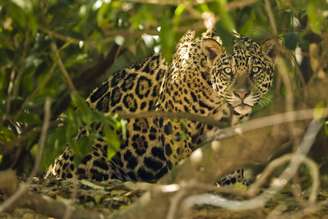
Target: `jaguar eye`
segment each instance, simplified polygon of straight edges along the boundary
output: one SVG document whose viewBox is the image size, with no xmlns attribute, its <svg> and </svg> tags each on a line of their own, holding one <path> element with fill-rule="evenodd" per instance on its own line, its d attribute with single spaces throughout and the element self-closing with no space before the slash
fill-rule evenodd
<svg viewBox="0 0 328 219">
<path fill-rule="evenodd" d="M 225 69 L 224 67 L 224 72 L 228 74 L 229 74 L 233 71 L 232 70 L 230 67 L 226 67 Z"/>
<path fill-rule="evenodd" d="M 252 67 L 252 73 L 256 73 L 260 70 L 259 69 L 258 67 Z"/>
</svg>

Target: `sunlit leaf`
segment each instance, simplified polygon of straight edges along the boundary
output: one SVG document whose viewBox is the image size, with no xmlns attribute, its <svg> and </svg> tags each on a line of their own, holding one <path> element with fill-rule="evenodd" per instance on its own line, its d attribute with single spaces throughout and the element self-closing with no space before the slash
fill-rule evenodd
<svg viewBox="0 0 328 219">
<path fill-rule="evenodd" d="M 121 143 L 120 140 L 114 131 L 114 130 L 107 126 L 105 126 L 104 129 L 104 137 L 105 141 L 108 146 L 107 151 L 107 158 L 109 159 L 113 158 L 112 157 L 119 148 Z"/>
<path fill-rule="evenodd" d="M 10 0 L 13 2 L 18 6 L 25 10 L 29 10 L 28 11 L 32 9 L 32 1 L 30 0 Z"/>
<path fill-rule="evenodd" d="M 14 140 L 14 138 L 17 136 L 13 133 L 14 132 L 6 127 L 0 126 L 0 142 L 4 143 L 2 144 L 10 145 L 7 143 L 9 143 Z"/>
<path fill-rule="evenodd" d="M 321 33 L 322 29 L 322 26 L 324 18 L 322 14 L 321 7 L 319 6 L 325 4 L 323 1 L 319 0 L 312 0 L 308 2 L 306 10 L 309 18 L 309 25 L 312 31 L 316 33 Z"/>
<path fill-rule="evenodd" d="M 165 13 L 164 17 L 161 18 L 161 22 L 160 39 L 161 51 L 163 55 L 167 60 L 171 60 L 172 55 L 174 50 L 175 44 L 175 33 L 173 27 L 172 22 L 169 17 L 170 16 L 169 13 Z"/>
<path fill-rule="evenodd" d="M 173 22 L 174 20 L 174 25 L 177 26 L 179 25 L 180 21 L 182 15 L 185 10 L 185 6 L 182 4 L 180 4 L 175 10 L 174 15 Z"/>
<path fill-rule="evenodd" d="M 322 119 L 325 114 L 326 109 L 325 107 L 325 103 L 323 102 L 319 103 L 318 103 L 315 108 L 314 111 L 313 115 L 315 119 Z"/>
</svg>

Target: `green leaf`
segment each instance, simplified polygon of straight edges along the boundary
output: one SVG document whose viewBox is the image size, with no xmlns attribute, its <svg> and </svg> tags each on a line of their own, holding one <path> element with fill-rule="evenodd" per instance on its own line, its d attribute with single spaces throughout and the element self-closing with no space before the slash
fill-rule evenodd
<svg viewBox="0 0 328 219">
<path fill-rule="evenodd" d="M 83 122 L 87 125 L 91 124 L 93 121 L 92 119 L 93 117 L 91 108 L 90 108 L 85 100 L 77 93 L 72 93 L 71 96 L 72 102 L 75 107 L 77 107 L 77 111 L 74 111 L 74 114 L 79 114 L 80 117 Z M 74 115 L 72 115 L 72 118 L 76 116 Z"/>
<path fill-rule="evenodd" d="M 160 39 L 161 51 L 166 60 L 169 61 L 171 60 L 172 56 L 175 46 L 176 41 L 175 40 L 175 33 L 170 17 L 170 16 L 168 12 L 162 17 L 161 22 Z"/>
<path fill-rule="evenodd" d="M 19 116 L 18 120 L 21 122 L 25 123 L 29 125 L 38 125 L 42 124 L 41 120 L 38 114 L 33 113 L 26 111 L 28 112 L 24 112 Z"/>
<path fill-rule="evenodd" d="M 146 28 L 149 26 L 155 26 L 157 22 L 157 21 L 154 15 L 155 15 L 156 8 L 153 7 L 155 6 L 147 5 L 142 5 L 136 13 L 135 15 L 130 18 L 131 26 L 134 29 L 140 29 L 140 27 L 145 28 Z"/>
<path fill-rule="evenodd" d="M 103 132 L 104 130 L 104 139 L 107 145 L 108 145 L 107 152 L 107 158 L 110 159 L 111 159 L 116 152 L 119 148 L 121 143 L 119 138 L 115 132 L 116 131 L 112 129 L 108 126 L 105 126 Z"/>
<path fill-rule="evenodd" d="M 14 132 L 6 127 L 0 126 L 0 142 L 2 142 L 4 144 L 9 145 L 9 143 L 13 141 L 16 137 L 17 136 L 13 133 Z"/>
<path fill-rule="evenodd" d="M 32 9 L 32 1 L 30 0 L 11 0 L 11 1 L 24 10 L 31 11 Z"/>
<path fill-rule="evenodd" d="M 314 110 L 314 115 L 312 116 L 316 119 L 322 119 L 325 114 L 326 109 L 325 105 L 326 106 L 324 102 L 321 102 L 317 104 Z"/>
<path fill-rule="evenodd" d="M 218 6 L 219 15 L 220 17 L 220 21 L 225 29 L 230 32 L 232 32 L 236 29 L 235 28 L 234 22 L 226 8 L 226 0 L 217 0 Z"/>
<path fill-rule="evenodd" d="M 298 44 L 299 38 L 297 34 L 298 33 L 293 32 L 289 32 L 284 35 L 284 43 L 286 47 L 287 48 L 291 50 L 295 50 Z"/>
<path fill-rule="evenodd" d="M 184 4 L 181 4 L 175 9 L 173 21 L 175 27 L 178 27 L 180 22 L 181 17 L 184 11 L 185 11 L 185 7 Z"/>
<path fill-rule="evenodd" d="M 255 113 L 262 110 L 264 108 L 268 106 L 272 103 L 273 98 L 273 94 L 272 91 L 270 91 L 267 93 L 262 97 L 261 98 L 258 103 L 254 106 L 253 111 Z"/>
<path fill-rule="evenodd" d="M 308 15 L 309 21 L 309 25 L 311 30 L 316 33 L 320 34 L 322 30 L 324 18 L 321 9 L 321 5 L 322 5 L 326 4 L 322 1 L 320 0 L 312 0 L 308 2 L 306 10 Z"/>
<path fill-rule="evenodd" d="M 89 153 L 91 152 L 92 147 L 91 147 L 93 144 L 93 138 L 91 138 L 88 136 L 81 136 L 77 141 L 73 141 L 71 145 L 70 145 L 74 152 L 74 162 L 77 164 L 79 164 L 82 159 Z"/>
</svg>

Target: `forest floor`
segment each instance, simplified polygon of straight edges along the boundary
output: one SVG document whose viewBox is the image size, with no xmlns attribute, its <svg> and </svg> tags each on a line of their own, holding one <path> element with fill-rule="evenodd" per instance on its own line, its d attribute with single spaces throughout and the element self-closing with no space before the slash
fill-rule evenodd
<svg viewBox="0 0 328 219">
<path fill-rule="evenodd" d="M 0 218 L 11 219 L 17 218 L 30 219 L 64 218 L 101 218 L 100 216 L 106 216 L 102 218 L 109 218 L 113 212 L 121 211 L 127 209 L 145 193 L 137 184 L 131 183 L 123 183 L 118 181 L 114 181 L 104 184 L 95 184 L 88 181 L 81 181 L 78 185 L 68 181 L 48 180 L 41 180 L 35 177 L 27 190 L 10 208 L 5 211 L 0 213 Z M 288 185 L 284 190 L 267 203 L 265 207 L 252 210 L 237 211 L 233 211 L 211 206 L 196 206 L 190 211 L 186 213 L 184 218 L 201 219 L 214 219 L 218 218 L 223 219 L 252 218 L 256 219 L 269 218 L 328 218 L 328 205 L 323 205 L 312 209 L 304 211 L 307 204 L 305 200 L 307 198 L 306 189 L 301 195 L 304 197 L 295 197 L 295 189 Z M 321 189 L 317 197 L 317 203 L 326 201 L 328 197 L 328 190 Z M 0 193 L 0 200 L 2 203 L 6 202 L 8 197 Z M 229 198 L 236 200 L 242 200 L 243 198 L 236 195 L 229 195 Z M 165 215 L 160 218 L 170 218 Z"/>
</svg>

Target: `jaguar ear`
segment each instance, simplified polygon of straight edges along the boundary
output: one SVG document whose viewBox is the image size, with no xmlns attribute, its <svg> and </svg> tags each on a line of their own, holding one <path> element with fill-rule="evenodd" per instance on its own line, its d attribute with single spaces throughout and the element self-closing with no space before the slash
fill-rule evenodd
<svg viewBox="0 0 328 219">
<path fill-rule="evenodd" d="M 216 40 L 209 38 L 205 39 L 203 39 L 201 45 L 202 50 L 207 57 L 210 62 L 212 63 L 219 57 L 224 53 L 224 49 Z"/>
<path fill-rule="evenodd" d="M 194 40 L 196 33 L 195 31 L 189 30 L 187 32 L 183 34 L 183 35 L 180 39 L 178 44 L 183 44 L 185 42 L 190 42 Z"/>
<path fill-rule="evenodd" d="M 277 43 L 273 40 L 268 40 L 264 42 L 261 46 L 263 53 L 267 55 L 269 57 L 273 59 L 275 58 L 276 54 L 275 48 L 276 44 Z"/>
</svg>

